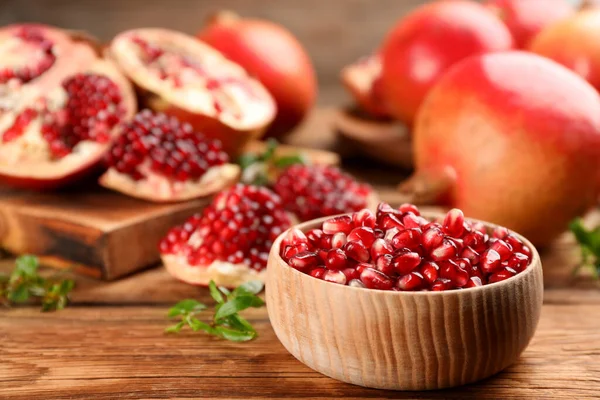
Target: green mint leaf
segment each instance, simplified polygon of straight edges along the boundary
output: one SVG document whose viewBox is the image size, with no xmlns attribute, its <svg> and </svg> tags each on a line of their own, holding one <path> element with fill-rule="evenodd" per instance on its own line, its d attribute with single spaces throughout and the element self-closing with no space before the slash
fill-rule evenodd
<svg viewBox="0 0 600 400">
<path fill-rule="evenodd" d="M 29 292 L 28 288 L 26 284 L 23 283 L 8 291 L 8 300 L 15 303 L 21 303 L 27 301 L 29 298 Z"/>
<path fill-rule="evenodd" d="M 180 332 L 184 325 L 185 325 L 183 321 L 182 321 L 178 323 L 170 326 L 165 329 L 165 333 L 176 333 Z"/>
<path fill-rule="evenodd" d="M 17 275 L 24 277 L 35 277 L 39 266 L 37 258 L 35 256 L 27 255 L 17 257 L 16 262 L 16 268 L 14 272 Z"/>
<path fill-rule="evenodd" d="M 274 165 L 278 168 L 284 169 L 292 165 L 301 164 L 307 164 L 307 162 L 305 158 L 301 155 L 299 154 L 295 154 L 297 155 L 291 155 L 279 157 L 274 160 Z"/>
<path fill-rule="evenodd" d="M 267 186 L 270 182 L 267 176 L 262 174 L 258 174 L 252 181 L 251 184 L 255 186 Z"/>
<path fill-rule="evenodd" d="M 259 157 L 256 155 L 251 153 L 248 153 L 241 155 L 238 160 L 238 163 L 242 169 L 245 169 L 259 160 Z"/>
<path fill-rule="evenodd" d="M 253 295 L 242 295 L 229 300 L 221 306 L 215 314 L 214 318 L 215 322 L 238 312 L 246 309 L 252 307 L 260 307 L 264 305 L 264 301 L 260 297 Z"/>
<path fill-rule="evenodd" d="M 225 287 L 220 286 L 219 288 L 218 286 L 219 291 L 220 291 L 227 296 L 229 296 L 231 292 L 230 290 Z"/>
<path fill-rule="evenodd" d="M 235 314 L 231 315 L 225 319 L 227 324 L 231 327 L 237 330 L 244 331 L 252 332 L 256 332 L 253 326 L 245 319 L 238 314 Z"/>
<path fill-rule="evenodd" d="M 260 157 L 262 161 L 269 161 L 272 159 L 279 144 L 277 140 L 273 138 L 269 138 L 266 143 L 267 147 L 264 153 Z"/>
<path fill-rule="evenodd" d="M 202 330 L 210 334 L 215 335 L 216 335 L 216 333 L 215 328 L 204 322 L 200 321 L 193 317 L 189 316 L 185 319 L 188 324 L 192 329 L 194 331 Z"/>
<path fill-rule="evenodd" d="M 236 288 L 233 292 L 233 296 L 244 295 L 248 295 L 250 294 L 255 295 L 261 292 L 264 287 L 264 283 L 260 281 L 256 280 L 254 281 L 250 281 L 243 284 Z"/>
<path fill-rule="evenodd" d="M 212 298 L 218 303 L 224 303 L 224 298 L 222 294 L 217 287 L 214 281 L 212 279 L 209 283 L 209 291 Z"/>
<path fill-rule="evenodd" d="M 205 305 L 196 300 L 192 299 L 186 299 L 177 303 L 176 305 L 169 309 L 168 314 L 169 319 L 180 315 L 184 315 L 196 312 L 199 312 L 207 308 Z"/>
<path fill-rule="evenodd" d="M 75 284 L 74 280 L 68 279 L 60 282 L 59 289 L 59 293 L 62 295 L 66 295 L 72 291 L 75 285 Z"/>
<path fill-rule="evenodd" d="M 239 342 L 243 342 L 248 341 L 253 339 L 257 336 L 256 332 L 249 332 L 236 330 L 222 326 L 218 326 L 214 328 L 217 334 L 225 339 L 232 341 Z"/>
</svg>

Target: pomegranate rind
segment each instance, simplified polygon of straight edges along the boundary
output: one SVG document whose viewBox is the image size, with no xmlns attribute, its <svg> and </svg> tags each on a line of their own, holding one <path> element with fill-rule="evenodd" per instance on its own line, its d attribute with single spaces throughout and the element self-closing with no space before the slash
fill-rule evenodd
<svg viewBox="0 0 600 400">
<path fill-rule="evenodd" d="M 241 168 L 233 163 L 210 167 L 199 180 L 184 182 L 176 182 L 155 173 L 148 175 L 146 179 L 136 181 L 126 174 L 119 173 L 115 168 L 110 168 L 100 177 L 99 182 L 101 186 L 117 191 L 132 197 L 154 202 L 173 202 L 189 200 L 208 196 L 216 193 L 227 187 L 231 186 L 237 182 L 241 173 Z"/>
<path fill-rule="evenodd" d="M 90 174 L 98 168 L 101 160 L 110 143 L 100 143 L 89 141 L 82 141 L 73 148 L 73 152 L 57 161 L 30 161 L 19 159 L 8 146 L 0 147 L 0 181 L 12 187 L 36 189 L 49 189 L 61 187 L 72 183 Z M 78 72 L 102 74 L 106 76 L 119 86 L 122 96 L 122 103 L 125 110 L 124 120 L 129 120 L 134 114 L 136 107 L 136 102 L 131 84 L 111 62 L 94 58 L 94 52 L 83 44 L 77 55 L 72 55 L 75 59 L 65 71 L 55 73 L 53 68 L 44 75 L 42 83 L 24 89 L 27 93 L 21 110 L 44 95 L 55 93 L 63 79 Z M 0 119 L 0 126 L 9 126 L 17 113 L 5 113 Z M 118 125 L 111 133 L 114 138 L 121 133 Z M 52 75 L 52 79 L 47 79 L 48 74 Z M 6 122 L 5 118 L 12 121 Z"/>
<path fill-rule="evenodd" d="M 266 279 L 266 268 L 258 271 L 249 267 L 244 264 L 234 264 L 222 261 L 215 261 L 207 266 L 192 266 L 188 264 L 185 256 L 182 255 L 162 254 L 161 259 L 167 271 L 175 278 L 189 284 L 201 286 L 207 286 L 212 279 L 217 286 L 222 286 L 230 288 L 236 287 L 248 281 L 257 280 L 264 282 Z"/>
<path fill-rule="evenodd" d="M 239 65 L 229 60 L 225 56 L 215 49 L 189 35 L 164 29 L 154 28 L 145 28 L 126 31 L 116 36 L 108 48 L 107 55 L 115 61 L 140 90 L 148 105 L 153 110 L 173 115 L 184 121 L 191 123 L 195 128 L 202 131 L 209 137 L 219 138 L 228 152 L 235 153 L 250 140 L 259 138 L 276 116 L 276 105 L 274 99 L 260 82 L 251 76 Z M 144 64 L 137 54 L 137 45 L 133 43 L 133 38 L 141 38 L 163 48 L 170 48 L 178 50 L 193 60 L 199 60 L 201 65 L 213 73 L 218 73 L 221 77 L 234 78 L 244 82 L 248 92 L 252 92 L 252 99 L 241 97 L 240 91 L 233 91 L 229 88 L 227 94 L 241 113 L 241 117 L 234 117 L 232 113 L 219 112 L 215 109 L 212 95 L 208 89 L 183 85 L 177 89 L 170 81 L 162 79 Z M 241 137 L 227 138 L 232 135 Z"/>
<path fill-rule="evenodd" d="M 382 69 L 381 60 L 379 55 L 373 55 L 363 58 L 350 65 L 345 66 L 340 73 L 340 78 L 344 86 L 353 97 L 361 109 L 374 117 L 383 118 L 387 118 L 390 116 L 385 107 L 382 100 L 378 95 L 376 83 L 380 79 Z"/>
</svg>

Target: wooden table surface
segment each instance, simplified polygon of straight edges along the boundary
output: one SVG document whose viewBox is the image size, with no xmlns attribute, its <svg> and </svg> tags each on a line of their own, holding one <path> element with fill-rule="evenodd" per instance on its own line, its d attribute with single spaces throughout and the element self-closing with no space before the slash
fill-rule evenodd
<svg viewBox="0 0 600 400">
<path fill-rule="evenodd" d="M 162 398 L 322 398 L 515 399 L 600 398 L 600 286 L 587 276 L 573 277 L 571 271 L 579 261 L 579 253 L 570 235 L 566 234 L 542 254 L 545 286 L 544 306 L 536 335 L 518 362 L 504 371 L 482 382 L 444 391 L 420 392 L 396 392 L 368 389 L 339 382 L 314 372 L 292 357 L 277 340 L 268 320 L 266 309 L 251 310 L 244 313 L 259 331 L 259 338 L 249 343 L 232 343 L 199 333 L 183 332 L 177 335 L 165 335 L 162 330 L 169 324 L 166 315 L 168 307 L 183 298 L 196 298 L 208 304 L 212 302 L 205 289 L 189 286 L 173 280 L 160 266 L 115 282 L 101 282 L 79 276 L 69 308 L 55 313 L 40 313 L 38 307 L 30 306 L 0 309 L 0 399 L 139 399 Z M 392 186 L 399 177 L 363 161 L 360 165 L 364 175 L 374 182 L 384 201 L 397 202 Z M 0 270 L 11 270 L 13 259 L 0 260 Z M 594 223 L 600 221 L 600 212 L 589 216 Z"/>
</svg>

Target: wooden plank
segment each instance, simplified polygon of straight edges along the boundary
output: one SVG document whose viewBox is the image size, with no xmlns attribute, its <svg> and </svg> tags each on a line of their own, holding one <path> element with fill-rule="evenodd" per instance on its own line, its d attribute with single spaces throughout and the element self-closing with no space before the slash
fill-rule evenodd
<svg viewBox="0 0 600 400">
<path fill-rule="evenodd" d="M 24 399 L 41 398 L 47 399 L 180 398 L 245 398 L 319 397 L 324 398 L 359 397 L 497 399 L 596 398 L 600 384 L 600 340 L 597 333 L 600 329 L 600 308 L 595 305 L 546 305 L 535 337 L 519 361 L 505 371 L 480 383 L 446 391 L 424 392 L 392 392 L 367 389 L 338 382 L 312 371 L 289 355 L 276 338 L 267 320 L 265 309 L 255 310 L 246 314 L 258 329 L 260 337 L 255 342 L 236 344 L 198 334 L 163 335 L 162 331 L 168 323 L 165 319 L 166 309 L 161 307 L 132 307 L 72 308 L 53 314 L 42 314 L 30 307 L 0 311 L 0 398 Z"/>
</svg>

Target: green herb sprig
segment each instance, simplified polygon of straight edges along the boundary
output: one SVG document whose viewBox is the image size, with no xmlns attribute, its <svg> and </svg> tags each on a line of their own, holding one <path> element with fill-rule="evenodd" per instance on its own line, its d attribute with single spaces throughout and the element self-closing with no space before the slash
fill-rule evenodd
<svg viewBox="0 0 600 400">
<path fill-rule="evenodd" d="M 217 303 L 214 309 L 214 316 L 209 323 L 198 320 L 197 315 L 209 307 L 193 299 L 182 300 L 170 309 L 168 313 L 169 318 L 179 318 L 180 320 L 177 324 L 167 327 L 165 333 L 178 333 L 186 324 L 194 331 L 201 330 L 211 335 L 217 336 L 230 341 L 243 342 L 257 338 L 257 332 L 249 322 L 237 313 L 251 307 L 256 308 L 262 307 L 265 303 L 257 294 L 262 291 L 264 284 L 259 281 L 248 282 L 231 291 L 222 287 L 218 287 L 212 280 L 209 284 L 209 289 L 211 296 Z"/>
<path fill-rule="evenodd" d="M 276 150 L 278 146 L 277 140 L 270 138 L 266 144 L 267 146 L 264 152 L 260 154 L 252 153 L 248 153 L 244 154 L 238 159 L 238 163 L 244 172 L 241 179 L 246 183 L 260 186 L 269 185 L 271 182 L 272 170 L 282 170 L 294 164 L 307 164 L 308 161 L 300 154 L 293 154 L 281 156 L 276 156 Z"/>
<path fill-rule="evenodd" d="M 582 268 L 589 268 L 595 280 L 599 279 L 600 275 L 600 226 L 590 230 L 585 227 L 581 219 L 576 219 L 570 224 L 570 228 L 581 248 L 582 256 L 582 261 L 580 265 L 576 267 L 573 273 L 575 274 L 579 273 Z"/>
<path fill-rule="evenodd" d="M 75 283 L 70 279 L 60 279 L 56 276 L 45 278 L 38 274 L 39 264 L 38 260 L 35 256 L 27 255 L 17 258 L 15 268 L 10 275 L 0 275 L 0 299 L 4 304 L 8 306 L 15 303 L 23 303 L 33 298 L 40 298 L 43 312 L 64 309 L 68 302 L 68 295 L 74 287 Z"/>
</svg>

